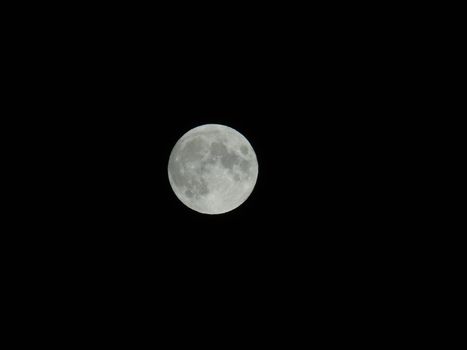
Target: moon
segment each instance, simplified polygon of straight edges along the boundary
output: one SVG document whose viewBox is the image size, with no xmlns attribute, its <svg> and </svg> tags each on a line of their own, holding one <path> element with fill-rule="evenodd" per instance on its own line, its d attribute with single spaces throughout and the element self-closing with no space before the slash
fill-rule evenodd
<svg viewBox="0 0 467 350">
<path fill-rule="evenodd" d="M 247 139 L 235 129 L 219 124 L 206 124 L 194 128 L 185 133 L 175 145 L 170 155 L 168 165 L 168 175 L 170 184 L 175 194 L 181 202 L 190 208 L 200 213 L 207 214 L 222 214 L 235 209 L 245 202 L 254 189 L 258 175 L 258 164 L 255 152 Z"/>
</svg>

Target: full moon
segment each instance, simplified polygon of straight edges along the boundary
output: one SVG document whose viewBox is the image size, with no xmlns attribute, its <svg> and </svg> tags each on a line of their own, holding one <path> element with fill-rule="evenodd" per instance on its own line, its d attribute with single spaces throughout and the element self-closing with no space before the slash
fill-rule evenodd
<svg viewBox="0 0 467 350">
<path fill-rule="evenodd" d="M 169 157 L 168 170 L 168 175 L 171 187 L 180 201 L 190 208 L 200 213 L 207 214 L 220 214 L 228 212 L 240 206 L 252 193 L 258 177 L 258 164 L 255 152 L 247 139 L 237 131 L 227 126 L 216 124 L 207 124 L 192 129 L 183 135 L 175 145 Z"/>
</svg>

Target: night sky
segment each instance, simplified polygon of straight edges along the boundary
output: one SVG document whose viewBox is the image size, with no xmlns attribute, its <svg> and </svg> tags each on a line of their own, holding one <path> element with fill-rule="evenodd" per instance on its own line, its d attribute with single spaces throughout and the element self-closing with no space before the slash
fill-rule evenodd
<svg viewBox="0 0 467 350">
<path fill-rule="evenodd" d="M 355 301 L 367 298 L 369 287 L 378 289 L 378 278 L 387 267 L 391 233 L 395 228 L 391 216 L 398 211 L 385 200 L 391 190 L 390 169 L 381 160 L 386 156 L 390 105 L 378 84 L 390 72 L 367 58 L 378 50 L 372 37 L 363 38 L 360 28 L 349 33 L 347 25 L 335 26 L 315 14 L 313 22 L 306 18 L 279 22 L 268 16 L 270 25 L 253 26 L 239 36 L 235 26 L 218 33 L 215 26 L 198 26 L 196 32 L 146 19 L 129 21 L 128 27 L 116 18 L 116 32 L 108 25 L 88 31 L 62 31 L 56 40 L 42 41 L 35 49 L 38 67 L 30 69 L 34 77 L 30 89 L 41 92 L 35 100 L 27 102 L 44 116 L 27 124 L 42 146 L 31 148 L 34 192 L 29 208 L 39 208 L 31 222 L 43 234 L 30 237 L 31 248 L 40 247 L 37 260 L 51 279 L 65 285 L 80 281 L 77 288 L 97 290 L 105 300 L 120 300 L 127 294 L 138 308 L 146 308 L 155 315 L 158 303 L 177 311 L 166 315 L 172 322 L 176 313 L 189 310 L 193 321 L 208 308 L 213 318 L 230 313 L 240 318 L 263 317 L 269 318 L 311 306 L 327 323 L 338 310 L 355 308 Z M 256 185 L 248 200 L 233 211 L 219 215 L 201 215 L 182 204 L 173 193 L 168 180 L 167 165 L 172 147 L 186 131 L 206 123 L 224 124 L 239 131 L 250 141 L 258 157 L 259 173 Z M 52 59 L 38 53 L 56 52 Z"/>
</svg>

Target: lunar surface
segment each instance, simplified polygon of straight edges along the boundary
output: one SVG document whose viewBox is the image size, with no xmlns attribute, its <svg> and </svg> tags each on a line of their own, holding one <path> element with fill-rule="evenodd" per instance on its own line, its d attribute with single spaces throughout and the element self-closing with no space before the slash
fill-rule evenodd
<svg viewBox="0 0 467 350">
<path fill-rule="evenodd" d="M 182 136 L 175 145 L 170 155 L 168 166 L 168 174 L 171 187 L 180 201 L 193 210 L 205 214 L 219 214 L 228 212 L 238 207 L 250 196 L 256 183 L 258 174 L 258 165 L 256 155 L 251 145 L 243 135 L 229 127 L 217 124 L 207 124 L 192 129 Z"/>
</svg>

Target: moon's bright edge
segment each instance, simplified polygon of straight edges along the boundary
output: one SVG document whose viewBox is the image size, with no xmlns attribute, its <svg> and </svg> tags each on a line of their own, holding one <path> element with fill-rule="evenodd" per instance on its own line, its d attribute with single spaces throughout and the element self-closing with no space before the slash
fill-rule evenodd
<svg viewBox="0 0 467 350">
<path fill-rule="evenodd" d="M 206 214 L 219 214 L 228 212 L 240 206 L 252 193 L 258 177 L 258 164 L 255 152 L 247 139 L 237 131 L 227 126 L 216 124 L 207 124 L 192 129 L 182 136 L 175 145 L 169 157 L 168 174 L 171 187 L 180 201 L 190 208 L 198 212 Z"/>
</svg>

